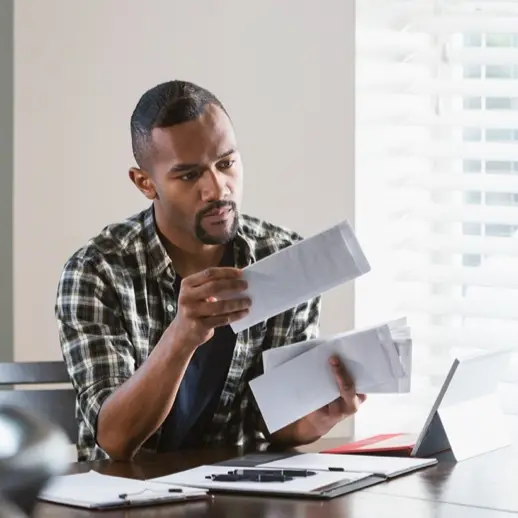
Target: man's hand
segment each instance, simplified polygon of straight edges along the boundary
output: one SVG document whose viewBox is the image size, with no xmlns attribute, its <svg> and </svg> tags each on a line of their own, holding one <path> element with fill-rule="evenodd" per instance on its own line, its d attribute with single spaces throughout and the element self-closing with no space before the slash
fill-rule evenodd
<svg viewBox="0 0 518 518">
<path fill-rule="evenodd" d="M 162 424 L 171 410 L 186 369 L 196 348 L 211 338 L 216 327 L 228 324 L 246 315 L 251 302 L 242 296 L 242 292 L 247 289 L 247 284 L 242 278 L 242 272 L 234 268 L 213 268 L 185 278 L 181 285 L 177 315 L 164 333 L 148 358 L 139 369 L 110 395 L 102 405 L 97 426 L 97 441 L 112 459 L 129 460 L 138 452 L 142 445 Z M 220 300 L 229 296 L 236 297 L 231 300 Z"/>
<path fill-rule="evenodd" d="M 361 405 L 366 399 L 366 394 L 357 394 L 352 380 L 343 365 L 337 357 L 332 357 L 330 361 L 340 392 L 340 397 L 334 401 L 320 409 L 310 414 L 303 419 L 306 423 L 301 422 L 302 439 L 304 440 L 304 428 L 306 428 L 306 436 L 315 440 L 326 434 L 337 424 L 344 419 L 353 415 L 358 411 Z"/>
<path fill-rule="evenodd" d="M 330 363 L 336 378 L 340 393 L 340 397 L 334 401 L 310 414 L 282 430 L 273 434 L 271 438 L 272 442 L 279 442 L 298 445 L 307 444 L 317 440 L 327 433 L 337 424 L 346 418 L 355 414 L 366 399 L 366 394 L 357 394 L 355 390 L 354 384 L 343 365 L 337 357 L 331 357 Z"/>
<path fill-rule="evenodd" d="M 215 328 L 227 325 L 243 317 L 248 313 L 251 302 L 248 297 L 236 296 L 247 289 L 247 283 L 242 278 L 242 271 L 236 268 L 219 267 L 208 269 L 185 278 L 182 282 L 178 300 L 178 312 L 169 330 L 174 336 L 177 342 L 189 347 L 195 348 L 209 340 L 213 336 Z M 236 297 L 225 300 L 229 296 Z"/>
</svg>

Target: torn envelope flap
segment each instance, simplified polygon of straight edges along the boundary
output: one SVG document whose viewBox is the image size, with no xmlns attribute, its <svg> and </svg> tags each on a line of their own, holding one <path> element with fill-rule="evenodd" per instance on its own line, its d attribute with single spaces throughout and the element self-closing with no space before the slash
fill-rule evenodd
<svg viewBox="0 0 518 518">
<path fill-rule="evenodd" d="M 411 339 L 403 340 L 398 340 L 394 340 L 394 344 L 398 353 L 402 367 L 405 373 L 405 375 L 409 375 L 411 371 L 412 361 L 412 347 L 413 343 Z"/>
<path fill-rule="evenodd" d="M 390 331 L 392 336 L 394 340 L 399 340 L 404 341 L 410 339 L 411 339 L 411 331 L 410 327 L 406 326 L 408 327 L 394 328 L 390 328 Z"/>
<path fill-rule="evenodd" d="M 399 341 L 395 340 L 394 344 L 397 350 L 401 365 L 404 371 L 404 376 L 397 379 L 394 379 L 384 384 L 381 384 L 375 387 L 371 388 L 370 392 L 373 394 L 378 393 L 400 393 L 398 394 L 409 393 L 411 390 L 412 356 L 412 340 Z"/>
<path fill-rule="evenodd" d="M 378 334 L 380 345 L 387 359 L 387 363 L 391 365 L 393 379 L 398 379 L 402 377 L 406 374 L 403 364 L 399 355 L 399 350 L 392 336 L 388 325 L 383 325 L 375 328 Z"/>
</svg>

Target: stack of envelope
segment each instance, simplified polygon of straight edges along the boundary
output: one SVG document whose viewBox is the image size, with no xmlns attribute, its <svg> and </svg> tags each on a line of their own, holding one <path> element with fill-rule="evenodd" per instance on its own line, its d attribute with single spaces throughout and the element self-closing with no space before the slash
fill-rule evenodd
<svg viewBox="0 0 518 518">
<path fill-rule="evenodd" d="M 357 393 L 402 393 L 410 391 L 412 355 L 412 342 L 410 329 L 404 317 L 367 328 L 340 333 L 264 351 L 263 358 L 264 373 L 250 382 L 250 386 L 269 432 L 272 433 L 327 404 L 339 397 L 339 389 L 329 364 L 329 358 L 333 355 L 339 356 L 354 381 Z M 252 300 L 251 309 L 247 316 L 232 324 L 233 331 L 237 333 L 326 292 L 331 289 L 368 273 L 371 268 L 349 223 L 345 220 L 325 231 L 290 246 L 255 263 L 244 269 L 245 278 L 248 282 L 248 295 Z"/>
</svg>

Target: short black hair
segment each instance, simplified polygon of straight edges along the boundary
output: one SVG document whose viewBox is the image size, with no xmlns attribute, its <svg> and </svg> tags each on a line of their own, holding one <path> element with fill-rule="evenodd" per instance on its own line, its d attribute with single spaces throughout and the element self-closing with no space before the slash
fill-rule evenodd
<svg viewBox="0 0 518 518">
<path fill-rule="evenodd" d="M 228 115 L 224 107 L 218 98 L 208 90 L 190 82 L 179 80 L 172 80 L 157 85 L 145 92 L 139 100 L 131 116 L 131 135 L 133 155 L 139 167 L 144 168 L 151 141 L 151 133 L 154 128 L 164 128 L 196 119 L 201 116 L 207 105 L 212 104 L 218 106 Z"/>
</svg>

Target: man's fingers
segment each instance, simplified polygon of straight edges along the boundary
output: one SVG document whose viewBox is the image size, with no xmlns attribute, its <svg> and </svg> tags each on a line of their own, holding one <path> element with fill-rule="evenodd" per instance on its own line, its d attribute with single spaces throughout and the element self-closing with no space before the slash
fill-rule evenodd
<svg viewBox="0 0 518 518">
<path fill-rule="evenodd" d="M 340 397 L 333 401 L 327 405 L 327 410 L 331 417 L 336 418 L 343 418 L 347 413 L 347 408 L 344 400 Z"/>
<path fill-rule="evenodd" d="M 239 279 L 242 277 L 243 273 L 241 269 L 230 267 L 213 267 L 215 268 L 210 268 L 189 276 L 185 278 L 182 282 L 191 287 L 196 287 L 218 279 Z"/>
<path fill-rule="evenodd" d="M 330 362 L 335 374 L 340 392 L 342 404 L 342 411 L 345 416 L 353 414 L 357 412 L 360 406 L 366 399 L 366 394 L 357 394 L 355 388 L 353 381 L 338 357 L 335 356 L 330 358 Z"/>
<path fill-rule="evenodd" d="M 244 291 L 249 287 L 246 281 L 241 279 L 229 279 L 225 278 L 223 279 L 217 279 L 211 280 L 199 286 L 193 287 L 189 290 L 189 298 L 196 300 L 205 300 L 212 297 L 220 300 Z"/>
<path fill-rule="evenodd" d="M 341 395 L 344 399 L 345 397 L 350 398 L 356 394 L 353 380 L 348 374 L 345 368 L 339 358 L 335 356 L 330 358 L 330 362 L 336 377 L 340 392 Z"/>
<path fill-rule="evenodd" d="M 198 303 L 193 309 L 194 317 L 213 317 L 222 316 L 249 309 L 251 305 L 251 299 L 245 297 L 245 298 L 222 300 L 218 300 L 215 298 L 209 298 L 207 301 Z"/>
<path fill-rule="evenodd" d="M 246 310 L 237 311 L 233 313 L 221 315 L 214 317 L 206 317 L 202 319 L 204 325 L 208 328 L 213 328 L 222 327 L 231 324 L 231 323 L 240 319 L 247 315 L 249 310 L 245 309 Z"/>
</svg>

